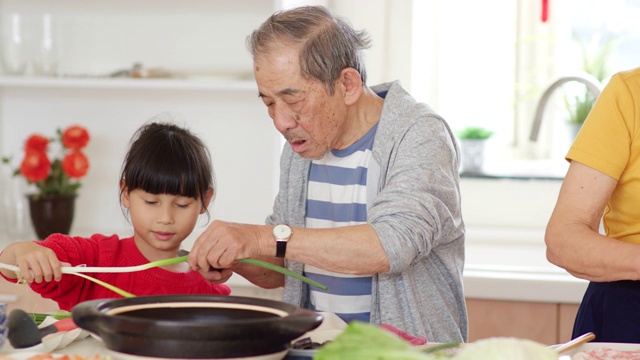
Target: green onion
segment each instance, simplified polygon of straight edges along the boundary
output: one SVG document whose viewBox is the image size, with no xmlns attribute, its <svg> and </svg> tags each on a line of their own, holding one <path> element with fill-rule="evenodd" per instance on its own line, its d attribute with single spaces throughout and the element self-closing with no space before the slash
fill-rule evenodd
<svg viewBox="0 0 640 360">
<path fill-rule="evenodd" d="M 326 291 L 328 287 L 308 278 L 287 269 L 267 262 L 255 259 L 249 258 L 237 260 L 240 262 L 254 265 L 278 272 L 285 275 L 293 277 L 304 282 L 308 284 L 319 288 Z M 174 260 L 170 264 L 186 261 L 188 256 L 187 255 L 175 258 L 161 261 L 165 261 Z"/>
<path fill-rule="evenodd" d="M 120 295 L 127 298 L 135 297 L 136 296 L 132 294 L 115 286 L 102 281 L 82 273 L 74 273 L 72 274 L 86 279 L 96 283 L 106 288 L 111 290 Z"/>
<path fill-rule="evenodd" d="M 76 272 L 70 272 L 71 274 L 85 278 L 115 292 L 116 293 L 126 298 L 134 297 L 136 296 L 115 286 L 102 281 L 82 273 Z M 135 271 L 148 269 L 156 267 L 164 266 L 178 263 L 186 261 L 187 256 L 179 257 L 167 259 L 159 260 L 135 267 L 136 269 Z M 114 267 L 109 268 L 110 269 L 118 269 Z M 85 267 L 83 270 L 87 270 Z M 119 272 L 118 270 L 113 272 Z M 108 269 L 106 268 L 100 268 L 103 269 Z"/>
<path fill-rule="evenodd" d="M 116 273 L 133 272 L 145 270 L 150 269 L 156 267 L 170 265 L 186 261 L 186 257 L 180 257 L 165 259 L 156 261 L 145 264 L 135 266 L 117 267 L 88 267 L 84 266 L 66 267 L 62 267 L 62 273 Z"/>
<path fill-rule="evenodd" d="M 51 313 L 28 313 L 29 316 L 33 319 L 36 324 L 36 325 L 40 325 L 46 318 L 47 317 L 52 317 L 57 320 L 59 320 L 71 317 L 71 313 L 67 311 L 62 310 L 58 310 L 58 311 Z"/>
<path fill-rule="evenodd" d="M 300 280 L 308 284 L 319 288 L 326 291 L 328 287 L 294 272 L 282 267 L 263 261 L 255 259 L 247 258 L 238 260 L 239 262 L 251 264 L 263 267 L 267 269 L 273 270 L 278 272 L 282 274 L 290 276 Z"/>
</svg>

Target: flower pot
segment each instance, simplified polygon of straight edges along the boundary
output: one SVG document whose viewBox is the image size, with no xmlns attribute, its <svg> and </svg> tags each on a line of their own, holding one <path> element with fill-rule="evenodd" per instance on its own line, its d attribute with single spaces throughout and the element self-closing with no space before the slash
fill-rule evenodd
<svg viewBox="0 0 640 360">
<path fill-rule="evenodd" d="M 54 233 L 69 234 L 70 229 L 73 221 L 76 193 L 69 195 L 47 195 L 43 196 L 35 195 L 27 195 L 29 202 L 29 207 L 31 220 L 38 239 L 42 240 Z"/>
<path fill-rule="evenodd" d="M 567 123 L 566 127 L 567 129 L 567 133 L 570 146 L 574 141 L 578 134 L 582 126 L 582 124 L 578 123 Z"/>
<path fill-rule="evenodd" d="M 484 139 L 463 139 L 460 141 L 462 162 L 461 167 L 461 172 L 468 174 L 479 174 L 483 172 L 484 155 L 484 151 L 486 140 Z"/>
</svg>

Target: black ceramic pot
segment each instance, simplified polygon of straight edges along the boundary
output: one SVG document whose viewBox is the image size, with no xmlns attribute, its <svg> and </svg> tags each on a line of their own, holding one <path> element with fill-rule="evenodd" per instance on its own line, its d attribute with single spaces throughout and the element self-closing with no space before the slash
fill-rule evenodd
<svg viewBox="0 0 640 360">
<path fill-rule="evenodd" d="M 73 321 L 80 327 L 100 337 L 108 349 L 121 353 L 140 356 L 178 359 L 218 359 L 250 357 L 278 353 L 286 350 L 292 340 L 319 326 L 323 319 L 320 314 L 279 301 L 236 296 L 182 295 L 146 296 L 121 299 L 110 299 L 86 301 L 75 306 L 72 310 Z"/>
</svg>

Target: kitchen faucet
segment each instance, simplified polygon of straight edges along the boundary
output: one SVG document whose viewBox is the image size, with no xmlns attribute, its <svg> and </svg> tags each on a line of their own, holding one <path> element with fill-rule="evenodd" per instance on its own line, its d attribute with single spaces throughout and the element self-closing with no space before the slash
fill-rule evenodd
<svg viewBox="0 0 640 360">
<path fill-rule="evenodd" d="M 553 91 L 562 85 L 568 82 L 578 82 L 583 83 L 592 94 L 597 98 L 601 92 L 601 88 L 600 81 L 590 74 L 585 73 L 583 74 L 561 77 L 550 85 L 545 91 L 539 101 L 537 107 L 534 119 L 530 136 L 530 141 L 536 141 L 538 137 L 541 125 L 543 114 L 548 101 Z"/>
</svg>

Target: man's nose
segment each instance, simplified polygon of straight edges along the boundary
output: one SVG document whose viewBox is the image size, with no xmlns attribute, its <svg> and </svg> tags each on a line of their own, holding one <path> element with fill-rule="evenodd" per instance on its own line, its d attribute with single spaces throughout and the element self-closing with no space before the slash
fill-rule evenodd
<svg viewBox="0 0 640 360">
<path fill-rule="evenodd" d="M 284 106 L 276 104 L 273 114 L 272 118 L 275 126 L 278 131 L 284 134 L 289 130 L 296 127 L 297 123 L 295 119 L 295 115 L 288 109 Z"/>
</svg>

